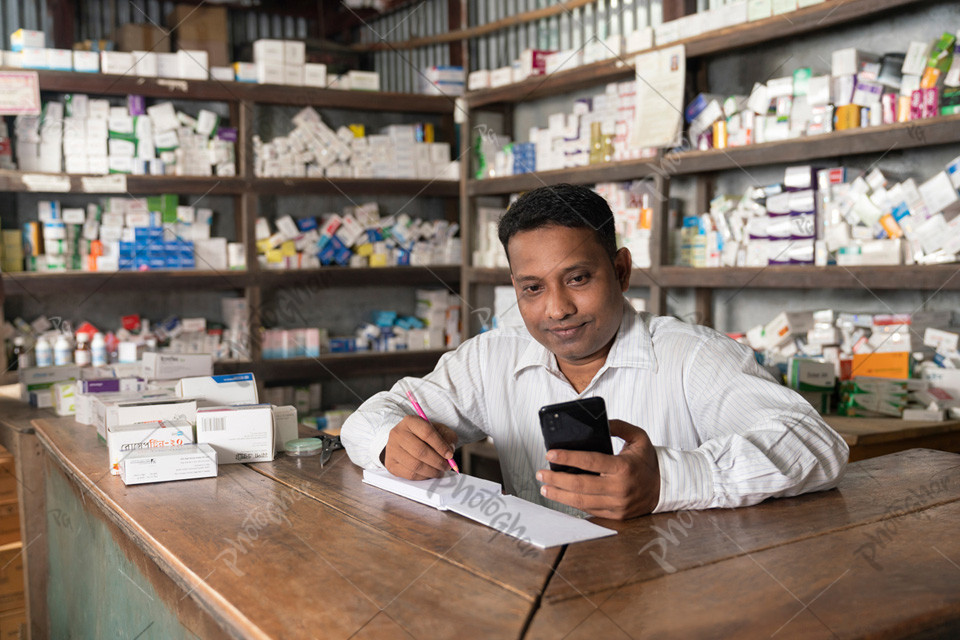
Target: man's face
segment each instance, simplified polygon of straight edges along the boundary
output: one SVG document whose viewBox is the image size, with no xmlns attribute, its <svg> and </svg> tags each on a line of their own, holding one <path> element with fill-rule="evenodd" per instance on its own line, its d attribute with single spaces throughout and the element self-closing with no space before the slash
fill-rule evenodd
<svg viewBox="0 0 960 640">
<path fill-rule="evenodd" d="M 509 240 L 508 249 L 514 286 L 518 295 L 519 310 L 530 334 L 560 359 L 575 364 L 589 362 L 607 347 L 617 332 L 622 316 L 622 293 L 629 285 L 630 255 L 626 249 L 620 249 L 613 264 L 591 229 L 553 225 L 518 233 Z"/>
</svg>

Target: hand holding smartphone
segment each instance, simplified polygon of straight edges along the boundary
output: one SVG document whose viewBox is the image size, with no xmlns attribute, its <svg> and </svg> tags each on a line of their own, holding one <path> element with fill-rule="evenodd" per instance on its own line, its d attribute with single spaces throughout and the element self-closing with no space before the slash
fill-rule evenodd
<svg viewBox="0 0 960 640">
<path fill-rule="evenodd" d="M 561 449 L 596 452 L 613 455 L 611 439 L 604 400 L 598 396 L 568 402 L 544 406 L 539 411 L 540 424 L 547 450 Z M 560 472 L 599 475 L 597 473 L 569 466 L 550 463 L 550 470 Z"/>
</svg>

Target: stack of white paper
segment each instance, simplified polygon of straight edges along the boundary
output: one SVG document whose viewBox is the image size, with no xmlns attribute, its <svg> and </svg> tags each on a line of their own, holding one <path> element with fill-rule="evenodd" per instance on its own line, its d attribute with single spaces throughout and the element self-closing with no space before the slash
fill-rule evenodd
<svg viewBox="0 0 960 640">
<path fill-rule="evenodd" d="M 524 541 L 542 549 L 614 535 L 615 531 L 513 496 L 503 496 L 500 484 L 471 476 L 449 472 L 441 479 L 416 481 L 399 478 L 384 470 L 364 470 L 363 482 L 440 510 L 449 510 Z"/>
</svg>

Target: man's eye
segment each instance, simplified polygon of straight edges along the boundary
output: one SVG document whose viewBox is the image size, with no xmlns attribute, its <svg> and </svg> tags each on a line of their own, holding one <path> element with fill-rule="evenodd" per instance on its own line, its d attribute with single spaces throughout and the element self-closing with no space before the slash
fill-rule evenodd
<svg viewBox="0 0 960 640">
<path fill-rule="evenodd" d="M 577 275 L 570 278 L 569 282 L 575 284 L 579 284 L 587 281 L 588 277 L 585 273 L 580 275 Z"/>
<path fill-rule="evenodd" d="M 523 288 L 523 292 L 526 293 L 530 294 L 532 293 L 536 293 L 541 289 L 540 285 L 528 285 Z"/>
</svg>

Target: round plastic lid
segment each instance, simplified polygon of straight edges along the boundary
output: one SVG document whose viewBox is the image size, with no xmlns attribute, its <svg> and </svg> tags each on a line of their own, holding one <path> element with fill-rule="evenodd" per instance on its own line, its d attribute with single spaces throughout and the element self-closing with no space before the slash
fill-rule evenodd
<svg viewBox="0 0 960 640">
<path fill-rule="evenodd" d="M 299 457 L 304 457 L 316 455 L 321 453 L 323 448 L 323 441 L 317 438 L 303 438 L 287 441 L 285 444 L 285 450 L 288 455 Z"/>
</svg>

